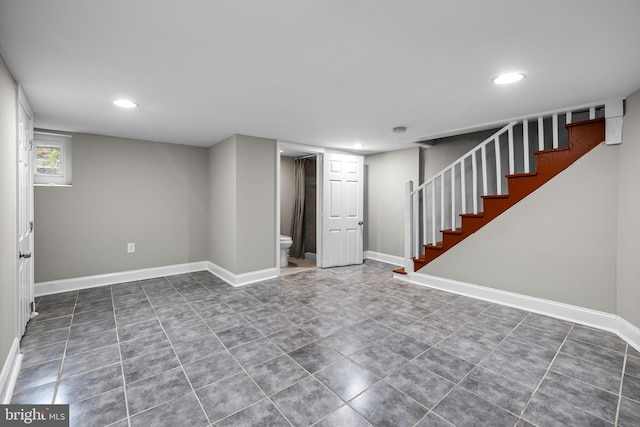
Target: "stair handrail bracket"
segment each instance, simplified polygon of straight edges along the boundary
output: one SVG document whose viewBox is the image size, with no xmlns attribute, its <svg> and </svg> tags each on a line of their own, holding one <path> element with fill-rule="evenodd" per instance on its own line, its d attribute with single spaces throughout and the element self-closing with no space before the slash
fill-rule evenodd
<svg viewBox="0 0 640 427">
<path fill-rule="evenodd" d="M 508 197 L 510 179 L 521 179 L 526 176 L 536 175 L 536 155 L 544 151 L 569 149 L 567 125 L 604 116 L 604 105 L 581 107 L 569 111 L 552 113 L 533 118 L 511 121 L 415 189 L 412 180 L 405 183 L 404 269 L 406 273 L 413 273 L 438 255 L 437 251 L 442 252 L 445 234 L 450 236 L 446 240 L 458 242 L 464 238 L 462 227 L 463 217 L 484 216 L 485 199 Z"/>
</svg>

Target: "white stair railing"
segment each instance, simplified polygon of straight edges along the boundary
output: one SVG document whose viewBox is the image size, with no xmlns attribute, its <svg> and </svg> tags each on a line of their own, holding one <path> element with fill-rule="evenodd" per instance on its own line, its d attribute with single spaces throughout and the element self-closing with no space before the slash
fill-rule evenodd
<svg viewBox="0 0 640 427">
<path fill-rule="evenodd" d="M 415 189 L 411 180 L 405 184 L 406 199 L 405 208 L 405 270 L 408 274 L 414 271 L 413 258 L 421 256 L 425 244 L 437 245 L 442 239 L 442 230 L 455 230 L 461 226 L 461 214 L 477 214 L 483 210 L 482 196 L 507 194 L 507 175 L 535 172 L 535 151 L 556 149 L 568 146 L 568 135 L 565 125 L 571 123 L 604 116 L 604 106 L 593 106 L 565 112 L 556 112 L 534 118 L 510 122 L 481 143 Z M 537 144 L 529 144 L 537 139 Z"/>
</svg>

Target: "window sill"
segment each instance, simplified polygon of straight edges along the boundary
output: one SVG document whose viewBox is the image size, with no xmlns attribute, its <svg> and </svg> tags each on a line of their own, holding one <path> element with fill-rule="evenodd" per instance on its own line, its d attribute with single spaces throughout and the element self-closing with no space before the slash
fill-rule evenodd
<svg viewBox="0 0 640 427">
<path fill-rule="evenodd" d="M 46 183 L 33 183 L 34 187 L 72 187 L 72 184 L 64 184 Z"/>
</svg>

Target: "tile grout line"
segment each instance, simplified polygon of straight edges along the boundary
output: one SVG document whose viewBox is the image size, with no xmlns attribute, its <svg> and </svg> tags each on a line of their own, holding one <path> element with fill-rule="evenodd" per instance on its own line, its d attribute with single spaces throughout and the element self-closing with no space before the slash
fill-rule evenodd
<svg viewBox="0 0 640 427">
<path fill-rule="evenodd" d="M 299 383 L 306 378 L 311 377 L 316 378 L 310 372 L 289 355 L 292 352 L 312 343 L 305 344 L 290 351 L 291 352 L 286 352 L 275 343 L 270 340 L 269 335 L 264 334 L 260 329 L 254 327 L 251 321 L 246 318 L 241 314 L 234 309 L 236 313 L 245 319 L 248 323 L 262 334 L 264 339 L 268 340 L 269 342 L 283 352 L 283 354 L 262 362 L 257 365 L 261 365 L 267 363 L 279 357 L 286 356 L 302 369 L 307 372 L 308 376 L 304 378 L 300 379 L 289 385 L 283 389 L 275 392 L 270 395 L 264 390 L 260 387 L 250 374 L 246 371 L 245 367 L 239 362 L 229 349 L 227 350 L 231 355 L 235 361 L 239 364 L 243 371 L 252 381 L 265 395 L 266 397 L 277 410 L 283 417 L 292 426 L 294 425 L 275 403 L 271 398 L 274 395 L 294 385 Z M 294 325 L 310 335 L 315 338 L 315 336 L 307 331 L 299 325 L 295 324 Z M 231 414 L 226 417 L 231 416 L 245 409 L 247 409 L 243 408 Z M 258 340 L 263 338 L 258 338 L 258 339 L 239 345 L 238 347 Z M 263 305 L 265 304 L 260 300 L 256 298 L 252 295 L 247 293 L 249 295 L 253 298 L 259 301 Z M 274 311 L 277 315 L 281 316 L 281 313 Z M 248 407 L 258 402 L 255 402 L 246 407 Z M 324 384 L 316 379 L 321 384 L 324 386 Z M 282 331 L 278 331 L 273 334 L 281 332 Z M 329 390 L 331 393 L 336 394 L 332 392 L 334 391 Z M 318 422 L 321 420 L 317 420 L 314 424 Z M 313 342 L 320 341 L 318 339 Z M 339 396 L 336 396 L 341 400 Z M 284 328 L 284 330 L 288 328 Z M 341 407 L 345 405 L 341 405 Z"/>
<path fill-rule="evenodd" d="M 174 355 L 179 363 L 180 368 L 190 387 L 192 392 L 198 403 L 209 425 L 213 425 L 195 389 L 184 368 L 184 366 L 176 351 L 173 343 L 166 331 L 164 326 L 161 321 L 147 293 L 147 291 L 141 283 L 141 286 L 156 316 L 158 322 L 169 343 Z M 168 277 L 164 276 L 164 277 L 171 286 L 189 306 L 193 310 L 192 306 L 174 285 Z M 169 402 L 176 400 L 184 396 L 183 395 L 167 401 Z M 157 407 L 168 402 L 163 402 L 154 407 Z M 196 312 L 199 318 L 201 316 Z M 152 409 L 151 407 L 146 410 Z"/>
<path fill-rule="evenodd" d="M 113 293 L 113 289 L 110 285 L 111 300 L 112 302 L 112 306 L 116 335 L 116 339 L 120 361 L 120 365 L 123 384 L 123 392 L 124 396 L 125 406 L 127 425 L 131 427 L 131 421 L 128 398 L 127 389 L 127 384 L 124 372 L 124 360 L 122 356 L 121 346 L 120 341 L 120 337 L 118 331 L 118 322 L 116 312 L 116 307 L 115 298 Z"/>
<path fill-rule="evenodd" d="M 411 325 L 417 323 L 451 303 L 445 303 L 445 304 L 427 315 L 409 324 L 398 330 L 379 321 L 370 316 L 366 316 L 364 320 L 358 323 L 359 324 L 370 320 L 388 328 L 394 331 L 382 338 L 384 339 L 396 333 L 401 333 L 417 341 L 413 336 L 405 334 L 402 331 Z M 387 378 L 392 374 L 390 373 L 379 378 L 376 382 L 365 389 L 349 400 L 345 404 L 354 410 L 360 416 L 368 422 L 370 422 L 360 412 L 352 408 L 349 403 L 358 397 L 371 390 L 378 385 L 384 382 L 385 378 Z M 369 340 L 371 344 L 345 357 L 353 363 L 365 370 L 371 372 L 371 371 L 349 357 L 354 354 L 377 345 L 383 345 L 381 340 L 371 340 L 367 337 L 362 336 L 366 339 Z M 406 359 L 406 362 L 391 373 L 398 371 L 441 342 L 453 335 L 459 328 L 458 329 L 417 355 L 411 359 Z M 432 410 L 416 400 L 412 397 L 388 383 L 385 383 L 427 410 L 427 412 L 415 423 L 418 423 L 428 415 Z M 452 382 L 436 373 L 433 373 L 438 376 L 450 382 Z M 449 394 L 456 386 L 454 386 L 445 396 Z M 393 313 L 396 311 L 390 310 L 386 312 Z M 397 355 L 393 350 L 389 350 Z M 359 332 L 353 331 L 357 334 Z M 346 329 L 346 327 L 341 329 Z"/>
<path fill-rule="evenodd" d="M 344 403 L 351 408 L 359 415 L 368 422 L 364 415 L 352 408 L 349 403 L 358 397 L 371 390 L 379 384 L 383 383 L 385 379 L 389 377 L 392 373 L 396 372 L 411 363 L 423 354 L 427 352 L 441 342 L 455 334 L 460 328 L 458 329 L 417 355 L 411 359 L 406 359 L 405 363 L 390 373 L 379 378 L 379 380 L 362 391 Z M 427 315 L 405 326 L 401 329 L 396 329 L 383 323 L 378 321 L 370 316 L 366 317 L 361 323 L 370 320 L 380 324 L 394 331 L 382 338 L 385 339 L 396 333 L 401 333 L 417 341 L 419 341 L 410 335 L 405 334 L 401 331 L 412 325 L 419 322 L 449 304 L 448 303 Z M 353 360 L 349 357 L 354 354 L 377 345 L 383 346 L 382 339 L 378 340 L 372 340 L 370 345 L 353 353 L 348 356 L 343 356 L 350 361 L 365 370 L 371 372 L 371 371 L 356 361 Z M 427 410 L 423 417 L 417 420 L 416 424 L 426 417 L 432 410 L 421 403 L 401 390 L 399 390 L 391 384 L 384 382 L 389 386 Z M 436 373 L 433 374 L 455 385 L 445 395 L 446 397 L 452 390 L 456 388 L 457 384 L 443 377 Z M 405 357 L 388 349 L 397 355 L 404 358 Z M 390 313 L 395 313 L 395 311 L 387 310 Z M 437 403 L 432 406 L 437 406 Z M 368 340 L 370 338 L 364 337 Z M 341 329 L 346 329 L 346 327 Z"/>
<path fill-rule="evenodd" d="M 240 409 L 239 410 L 227 415 L 219 420 L 214 421 L 218 422 L 235 414 L 263 400 L 264 399 L 268 399 L 278 411 L 284 418 L 288 422 L 293 425 L 288 419 L 273 402 L 270 398 L 255 381 L 249 374 L 245 369 L 243 365 L 238 361 L 228 347 L 218 338 L 216 333 L 212 330 L 208 323 L 202 317 L 191 304 L 174 285 L 174 288 L 194 311 L 221 344 L 229 355 L 239 365 L 243 372 L 255 385 L 265 396 L 264 398 L 252 403 L 249 405 Z M 188 381 L 198 401 L 208 420 L 210 425 L 213 425 L 200 400 L 196 392 L 196 391 L 186 373 L 183 366 L 182 361 L 179 360 L 181 366 L 184 374 Z M 252 324 L 232 307 L 227 304 L 223 299 L 221 302 L 231 309 L 236 314 L 242 317 L 249 325 L 253 327 Z M 220 379 L 212 383 L 202 387 L 199 390 L 239 374 L 231 375 Z M 250 343 L 260 339 L 268 339 L 260 330 L 254 327 L 262 336 L 262 337 L 256 339 L 240 345 L 242 345 Z M 212 291 L 207 288 L 195 278 L 193 279 L 210 292 Z M 170 280 L 167 278 L 168 282 L 173 286 Z M 173 347 L 173 343 L 171 343 L 172 349 Z M 232 329 L 232 327 L 227 329 Z M 252 298 L 254 297 L 250 295 Z"/>
<path fill-rule="evenodd" d="M 62 380 L 62 374 L 66 358 L 66 354 L 68 346 L 70 339 L 71 332 L 71 328 L 73 324 L 73 319 L 75 315 L 75 312 L 79 295 L 79 291 L 74 291 L 76 292 L 76 296 L 73 309 L 71 316 L 70 322 L 69 329 L 62 356 L 60 366 L 52 399 L 52 404 L 55 404 L 60 383 Z"/>
<path fill-rule="evenodd" d="M 460 359 L 471 363 L 475 366 L 462 378 L 439 400 L 433 405 L 433 409 L 439 404 L 456 389 L 459 387 L 479 398 L 517 417 L 516 424 L 521 420 L 521 416 L 526 407 L 522 409 L 521 414 L 518 415 L 503 407 L 487 400 L 473 392 L 464 388 L 461 384 L 470 374 L 474 370 L 478 367 L 481 367 L 480 363 L 497 350 L 497 349 L 511 334 L 517 327 L 521 325 L 524 321 L 532 312 L 525 312 L 527 313 L 505 336 L 501 341 L 492 348 L 490 352 L 481 359 L 478 363 L 474 363 L 461 358 Z M 496 305 L 492 303 L 491 305 L 487 307 L 451 334 L 437 343 L 432 348 L 452 336 L 462 328 L 468 325 L 473 325 L 472 320 L 481 314 L 485 313 L 491 306 Z M 448 420 L 436 412 L 431 409 L 429 410 L 446 421 L 449 422 Z M 508 379 L 510 379 L 503 375 L 495 373 Z M 424 418 L 429 414 L 427 413 L 423 418 Z M 440 350 L 449 353 L 444 350 Z M 499 318 L 505 320 L 507 319 Z M 453 355 L 455 357 L 459 357 L 454 355 Z"/>
<path fill-rule="evenodd" d="M 560 351 L 568 339 L 571 332 L 576 324 L 572 324 L 563 341 L 558 348 L 555 354 L 544 373 L 542 377 L 539 381 L 533 392 L 531 394 L 525 406 L 522 411 L 522 414 L 524 414 L 528 408 L 532 400 L 538 391 L 542 383 L 545 379 L 548 374 L 551 370 L 551 368 L 560 353 Z M 569 402 L 565 402 L 573 407 Z M 578 409 L 582 411 L 579 407 Z"/>
<path fill-rule="evenodd" d="M 617 426 L 618 424 L 620 408 L 622 402 L 622 398 L 623 398 L 622 394 L 624 379 L 626 368 L 629 344 L 627 344 L 624 355 L 623 364 L 620 383 L 615 416 L 614 422 L 614 426 Z"/>
<path fill-rule="evenodd" d="M 130 419 L 131 421 L 131 416 L 128 407 L 128 398 L 126 392 L 126 380 L 124 374 L 124 364 L 125 360 L 122 359 L 122 355 L 120 349 L 120 340 L 119 335 L 116 327 L 116 332 L 119 351 L 120 353 L 123 381 L 125 385 L 125 399 L 127 410 L 129 426 L 131 424 Z M 149 302 L 149 303 L 153 310 L 153 306 L 148 299 L 148 296 L 142 284 L 143 281 L 136 281 L 140 286 L 145 296 Z M 148 410 L 156 408 L 161 405 L 168 402 L 162 402 L 162 403 L 146 409 L 135 414 L 133 414 L 134 416 L 148 411 Z M 128 324 L 122 326 L 129 326 L 134 325 L 145 322 L 151 320 L 155 319 L 148 319 Z M 156 375 L 149 377 L 144 378 L 137 381 L 132 382 L 132 384 L 145 379 L 151 378 L 155 376 L 161 374 L 156 374 Z M 148 352 L 136 357 L 147 355 L 153 352 Z M 156 319 L 162 328 L 161 322 L 160 324 L 159 319 L 156 314 Z M 176 397 L 178 398 L 169 400 L 169 402 L 177 399 L 183 396 Z M 171 347 L 171 343 L 167 336 L 167 340 Z M 114 313 L 115 311 L 115 301 L 114 303 Z M 162 333 L 166 333 L 163 328 Z M 172 347 L 172 351 L 176 352 Z M 134 339 L 127 341 L 133 341 Z"/>
<path fill-rule="evenodd" d="M 225 349 L 233 359 L 240 367 L 242 371 L 255 385 L 265 396 L 265 397 L 276 409 L 291 426 L 293 426 L 293 424 L 280 409 L 271 399 L 271 398 L 255 381 L 252 376 L 248 373 L 243 365 L 237 360 L 235 356 L 225 344 L 218 338 L 216 333 L 211 328 L 196 310 L 194 309 L 201 319 L 221 343 Z M 262 398 L 260 400 L 238 410 L 216 421 L 217 422 L 227 418 L 245 409 L 254 405 L 263 400 Z M 260 330 L 254 327 L 262 336 L 261 338 L 256 338 L 256 339 L 240 345 L 237 347 L 262 339 L 267 339 L 271 344 L 271 340 Z M 225 301 L 221 300 L 221 302 L 227 306 L 246 321 L 253 327 L 252 323 L 236 310 L 232 307 L 228 305 Z M 211 384 L 214 384 L 225 379 L 233 376 L 230 376 L 219 380 Z M 280 356 L 277 356 L 262 363 L 266 363 Z M 203 286 L 197 279 L 194 279 Z M 193 308 L 188 301 L 186 302 Z M 283 352 L 285 356 L 288 354 Z M 253 296 L 247 293 L 249 295 L 253 298 Z"/>
</svg>

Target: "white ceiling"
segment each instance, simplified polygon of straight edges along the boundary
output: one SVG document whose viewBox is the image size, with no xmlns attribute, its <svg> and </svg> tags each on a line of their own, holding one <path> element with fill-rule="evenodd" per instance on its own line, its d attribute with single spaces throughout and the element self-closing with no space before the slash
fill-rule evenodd
<svg viewBox="0 0 640 427">
<path fill-rule="evenodd" d="M 348 148 L 357 141 L 365 145 L 365 153 L 413 147 L 412 141 L 546 111 L 624 97 L 640 89 L 640 0 L 460 0 L 454 1 L 402 0 L 390 1 L 352 0 L 184 0 L 176 1 L 138 0 L 0 0 L 0 49 L 16 79 L 23 85 L 40 128 L 90 133 L 209 147 L 235 133 L 279 139 L 323 147 Z M 518 70 L 528 74 L 524 81 L 508 87 L 493 86 L 491 79 L 499 73 Z M 141 105 L 135 110 L 120 110 L 110 102 L 119 97 L 129 97 Z M 395 125 L 409 128 L 400 138 L 392 132 Z"/>
</svg>

